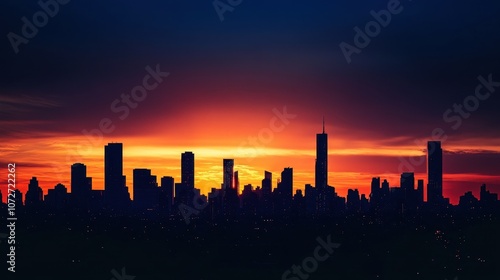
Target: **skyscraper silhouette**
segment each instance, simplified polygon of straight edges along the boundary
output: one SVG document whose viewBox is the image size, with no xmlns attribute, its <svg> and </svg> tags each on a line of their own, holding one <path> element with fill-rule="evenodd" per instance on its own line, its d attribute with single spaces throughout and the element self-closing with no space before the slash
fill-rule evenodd
<svg viewBox="0 0 500 280">
<path fill-rule="evenodd" d="M 187 151 L 181 154 L 181 183 L 175 183 L 175 198 L 174 200 L 176 205 L 183 204 L 189 205 L 192 204 L 192 199 L 194 196 L 195 187 L 194 184 L 194 168 L 195 164 L 194 159 L 194 153 L 190 152 L 191 151 Z"/>
<path fill-rule="evenodd" d="M 289 168 L 284 168 L 284 169 L 281 173 L 281 184 L 282 192 L 285 196 L 286 198 L 291 200 L 293 195 L 293 168 L 287 167 Z"/>
<path fill-rule="evenodd" d="M 67 189 L 63 184 L 59 183 L 53 188 L 55 189 L 49 189 L 47 195 L 45 195 L 45 202 L 48 207 L 53 209 L 57 209 L 60 210 L 66 208 L 68 203 L 67 194 Z"/>
<path fill-rule="evenodd" d="M 492 207 L 494 208 L 495 205 L 498 201 L 498 194 L 494 193 L 492 193 L 488 190 L 487 189 L 485 184 L 482 184 L 480 188 L 480 201 L 483 207 L 489 208 Z"/>
<path fill-rule="evenodd" d="M 261 210 L 263 215 L 269 215 L 272 211 L 272 203 L 271 199 L 272 189 L 272 173 L 268 171 L 264 171 L 264 178 L 262 181 L 262 208 Z"/>
<path fill-rule="evenodd" d="M 181 154 L 181 182 L 183 186 L 185 189 L 190 191 L 194 190 L 194 154 L 191 152 L 187 151 Z"/>
<path fill-rule="evenodd" d="M 262 191 L 264 195 L 270 195 L 272 191 L 272 173 L 268 171 L 264 171 L 264 178 L 262 181 Z"/>
<path fill-rule="evenodd" d="M 105 146 L 105 159 L 104 157 L 105 165 L 105 175 L 104 173 L 105 181 L 105 190 L 108 191 L 118 190 L 120 188 L 125 186 L 125 179 L 123 173 L 123 143 L 110 143 Z"/>
<path fill-rule="evenodd" d="M 239 182 L 239 175 L 238 171 L 235 171 L 234 174 L 234 188 L 237 194 L 239 194 L 240 189 Z"/>
<path fill-rule="evenodd" d="M 419 179 L 417 183 L 417 196 L 418 204 L 421 205 L 423 203 L 424 199 L 424 181 L 423 179 Z"/>
<path fill-rule="evenodd" d="M 223 159 L 223 189 L 232 189 L 233 187 L 234 164 L 234 159 Z"/>
<path fill-rule="evenodd" d="M 347 202 L 346 207 L 349 212 L 356 212 L 360 211 L 361 203 L 360 205 L 361 201 L 360 195 L 358 189 L 348 189 L 347 200 Z"/>
<path fill-rule="evenodd" d="M 130 202 L 130 196 L 126 184 L 126 179 L 123 173 L 123 143 L 108 143 L 105 147 L 105 155 L 104 159 L 105 163 L 105 202 L 108 207 L 112 209 L 124 209 Z"/>
<path fill-rule="evenodd" d="M 165 176 L 161 178 L 161 182 L 160 193 L 159 198 L 160 208 L 167 211 L 169 214 L 172 210 L 172 208 L 174 200 L 174 178 L 170 176 Z"/>
<path fill-rule="evenodd" d="M 331 209 L 331 203 L 333 199 L 334 193 L 334 189 L 328 186 L 328 136 L 325 132 L 324 119 L 323 120 L 323 129 L 322 133 L 316 135 L 316 151 L 315 174 L 315 186 L 316 190 L 315 194 L 316 198 L 316 208 L 318 213 L 322 215 L 328 213 Z"/>
<path fill-rule="evenodd" d="M 379 210 L 380 203 L 381 197 L 381 184 L 380 177 L 373 177 L 371 183 L 370 202 L 373 209 Z"/>
<path fill-rule="evenodd" d="M 324 119 L 323 122 L 323 130 L 321 134 L 317 134 L 316 139 L 316 155 L 315 178 L 315 187 L 320 188 L 325 188 L 328 184 L 328 136 L 325 132 L 324 127 Z"/>
<path fill-rule="evenodd" d="M 151 174 L 151 169 L 134 169 L 133 172 L 134 203 L 137 208 L 142 209 L 153 209 L 158 208 L 159 204 L 159 189 L 157 183 L 157 177 Z"/>
<path fill-rule="evenodd" d="M 31 207 L 31 206 L 35 207 L 40 206 L 43 201 L 43 192 L 39 185 L 38 181 L 36 177 L 32 177 L 30 181 L 28 186 L 28 190 L 26 194 L 26 206 Z"/>
<path fill-rule="evenodd" d="M 443 199 L 442 187 L 443 179 L 443 173 L 442 164 L 443 166 L 442 157 L 442 150 L 440 141 L 429 141 L 427 147 L 427 166 L 428 182 L 427 201 L 431 204 L 440 204 Z"/>
<path fill-rule="evenodd" d="M 381 185 L 382 185 L 381 189 L 383 194 L 388 195 L 390 191 L 390 188 L 389 183 L 385 178 L 384 180 Z"/>
<path fill-rule="evenodd" d="M 86 165 L 80 163 L 76 163 L 71 166 L 71 193 L 74 204 L 78 207 L 85 207 L 88 205 L 88 201 L 90 197 L 91 192 L 92 184 L 91 178 L 87 177 L 87 173 Z"/>
<path fill-rule="evenodd" d="M 418 205 L 418 193 L 415 189 L 415 177 L 413 172 L 404 172 L 401 174 L 400 181 L 400 191 L 402 202 L 404 206 L 404 209 L 408 210 L 411 209 L 415 209 Z"/>
<path fill-rule="evenodd" d="M 281 180 L 278 184 L 277 191 L 275 197 L 275 206 L 277 214 L 285 215 L 290 213 L 292 205 L 293 193 L 293 169 L 289 167 L 284 169 L 281 173 Z"/>
<path fill-rule="evenodd" d="M 404 192 L 408 193 L 414 190 L 415 188 L 415 180 L 414 173 L 412 172 L 405 172 L 401 174 L 400 181 L 400 185 Z"/>
</svg>

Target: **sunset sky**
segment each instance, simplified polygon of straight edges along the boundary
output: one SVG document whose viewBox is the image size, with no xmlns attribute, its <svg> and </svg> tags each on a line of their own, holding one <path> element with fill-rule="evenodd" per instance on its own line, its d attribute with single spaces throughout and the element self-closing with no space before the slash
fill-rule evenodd
<svg viewBox="0 0 500 280">
<path fill-rule="evenodd" d="M 21 44 L 16 55 L 6 35 L 1 42 L 0 95 L 0 166 L 5 166 L 0 188 L 5 201 L 8 163 L 16 163 L 17 187 L 25 193 L 30 177 L 37 176 L 45 193 L 60 181 L 70 189 L 70 165 L 78 161 L 86 164 L 95 189 L 103 189 L 104 145 L 109 142 L 124 142 L 124 167 L 128 188 L 132 190 L 132 168 L 151 168 L 153 175 L 180 178 L 180 154 L 185 151 L 195 152 L 196 187 L 205 192 L 222 183 L 222 158 L 234 158 L 241 184 L 259 186 L 266 169 L 273 173 L 274 187 L 284 167 L 294 167 L 294 187 L 302 190 L 306 183 L 314 184 L 315 139 L 324 116 L 329 137 L 329 181 L 343 197 L 349 188 L 356 188 L 368 196 L 371 177 L 387 178 L 391 186 L 399 186 L 400 171 L 409 171 L 407 162 L 413 162 L 417 179 L 426 180 L 425 145 L 437 128 L 444 133 L 444 195 L 456 204 L 460 195 L 471 189 L 477 197 L 481 183 L 494 192 L 500 191 L 500 87 L 464 117 L 451 111 L 454 121 L 443 116 L 474 93 L 480 76 L 500 82 L 500 22 L 498 1 L 401 1 L 402 9 L 359 54 L 353 54 L 351 63 L 347 62 L 339 46 L 342 41 L 353 45 L 356 26 L 363 28 L 373 18 L 369 11 L 387 9 L 387 1 L 261 1 L 244 1 L 220 19 L 211 1 L 73 1 L 61 6 L 59 12 L 26 44 Z M 143 84 L 147 66 L 170 74 L 125 116 L 111 107 L 114 102 L 122 107 L 121 94 L 130 94 L 133 88 Z M 22 16 L 30 19 L 40 8 L 35 1 L 28 5 L 8 0 L 0 13 L 3 33 L 22 34 Z M 97 131 L 102 119 L 109 119 L 114 130 L 99 137 L 88 138 L 83 131 Z M 275 122 L 280 128 L 272 132 L 270 122 L 285 109 L 295 117 Z"/>
</svg>

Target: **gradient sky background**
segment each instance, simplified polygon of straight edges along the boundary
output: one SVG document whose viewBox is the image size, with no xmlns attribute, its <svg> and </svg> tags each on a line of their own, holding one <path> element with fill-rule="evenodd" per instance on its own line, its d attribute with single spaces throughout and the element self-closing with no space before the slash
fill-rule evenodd
<svg viewBox="0 0 500 280">
<path fill-rule="evenodd" d="M 371 176 L 387 178 L 392 186 L 398 186 L 401 158 L 419 160 L 425 158 L 425 143 L 435 128 L 443 128 L 448 138 L 444 143 L 444 193 L 454 204 L 467 189 L 477 194 L 481 183 L 486 183 L 492 191 L 500 193 L 500 88 L 487 99 L 455 131 L 443 118 L 444 112 L 474 93 L 478 76 L 492 74 L 495 81 L 500 80 L 500 3 L 496 1 L 401 1 L 403 9 L 360 54 L 353 54 L 351 64 L 347 63 L 339 47 L 342 41 L 353 44 L 355 26 L 363 28 L 372 18 L 369 11 L 386 9 L 388 1 L 244 1 L 220 21 L 211 1 L 73 1 L 61 7 L 59 13 L 15 54 L 6 36 L 10 32 L 21 34 L 22 16 L 31 18 L 40 8 L 35 1 L 4 0 L 0 6 L 0 19 L 3 37 L 0 41 L 1 60 L 0 77 L 0 166 L 5 166 L 1 188 L 5 201 L 7 164 L 14 161 L 17 166 L 17 187 L 25 193 L 29 178 L 37 176 L 45 193 L 59 181 L 70 188 L 70 165 L 76 161 L 88 164 L 88 175 L 94 178 L 93 189 L 103 189 L 103 146 L 111 141 L 124 143 L 124 165 L 128 186 L 132 190 L 132 168 L 151 168 L 154 175 L 180 177 L 180 153 L 193 150 L 196 160 L 196 186 L 206 193 L 210 187 L 219 187 L 222 180 L 222 158 L 235 158 L 235 170 L 240 170 L 240 184 L 260 185 L 264 170 L 272 171 L 275 181 L 284 167 L 294 167 L 294 188 L 303 189 L 306 183 L 314 183 L 315 134 L 321 132 L 321 120 L 324 115 L 329 136 L 329 182 L 344 197 L 348 188 L 356 188 L 368 195 Z M 123 120 L 109 108 L 112 102 L 142 82 L 146 65 L 157 66 L 171 75 Z M 255 157 L 249 157 L 250 151 L 237 149 L 250 137 L 257 137 L 261 130 L 269 127 L 274 107 L 281 111 L 284 106 L 296 117 L 267 143 L 260 142 Z M 117 128 L 99 141 L 89 145 L 81 130 L 97 129 L 101 118 L 110 118 Z M 426 163 L 415 166 L 416 179 L 426 179 Z"/>
</svg>

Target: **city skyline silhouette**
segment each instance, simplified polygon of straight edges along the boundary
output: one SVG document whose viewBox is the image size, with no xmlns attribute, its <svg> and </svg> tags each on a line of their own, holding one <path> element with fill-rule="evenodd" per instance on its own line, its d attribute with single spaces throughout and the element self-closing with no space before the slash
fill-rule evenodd
<svg viewBox="0 0 500 280">
<path fill-rule="evenodd" d="M 419 1 L 407 0 L 269 1 L 221 0 L 199 1 L 133 1 L 5 0 L 0 10 L 4 35 L 0 50 L 0 163 L 4 173 L 0 177 L 0 260 L 9 279 L 131 280 L 164 279 L 209 280 L 311 280 L 336 279 L 391 280 L 496 279 L 500 273 L 500 200 L 500 69 L 500 1 Z"/>
<path fill-rule="evenodd" d="M 343 209 L 353 203 L 349 198 L 355 201 L 361 211 L 361 203 L 366 203 L 365 211 L 381 203 L 382 197 L 391 195 L 400 196 L 399 191 L 403 192 L 403 197 L 395 200 L 405 200 L 404 205 L 419 208 L 425 204 L 446 206 L 450 204 L 450 199 L 443 196 L 443 151 L 440 141 L 427 141 L 427 179 L 417 178 L 414 172 L 402 172 L 399 184 L 392 183 L 380 176 L 374 176 L 371 181 L 369 194 L 362 193 L 356 188 L 348 189 L 347 196 L 342 197 L 337 194 L 335 186 L 328 185 L 328 135 L 325 131 L 325 123 L 323 118 L 322 132 L 316 134 L 315 183 L 297 187 L 293 182 L 293 166 L 284 167 L 280 178 L 276 179 L 277 184 L 271 179 L 272 173 L 264 170 L 262 185 L 245 184 L 245 178 L 238 177 L 238 171 L 234 169 L 234 159 L 223 159 L 222 178 L 219 186 L 215 185 L 211 186 L 212 194 L 216 188 L 223 193 L 229 190 L 234 192 L 235 200 L 242 199 L 245 193 L 250 194 L 256 192 L 261 199 L 266 195 L 276 194 L 282 196 L 283 204 L 290 208 L 295 195 L 307 197 L 308 189 L 311 196 L 318 196 L 315 207 L 319 213 L 326 211 L 332 214 L 333 208 L 325 209 L 327 202 L 320 200 L 331 195 L 332 202 L 335 196 L 344 200 L 344 206 L 337 206 Z M 211 196 L 208 192 L 204 192 L 195 185 L 195 153 L 188 151 L 181 154 L 181 180 L 177 182 L 172 174 L 158 177 L 152 173 L 151 169 L 134 167 L 133 172 L 132 184 L 127 184 L 127 177 L 123 174 L 124 166 L 123 143 L 113 142 L 104 146 L 104 188 L 93 188 L 92 177 L 87 177 L 87 165 L 78 161 L 71 165 L 71 185 L 67 188 L 60 182 L 45 194 L 36 176 L 32 177 L 26 193 L 26 205 L 42 203 L 44 199 L 54 200 L 55 193 L 59 192 L 58 201 L 51 204 L 74 204 L 79 206 L 92 204 L 91 199 L 103 200 L 98 203 L 112 208 L 126 205 L 141 205 L 145 209 L 172 209 L 174 204 L 178 205 L 180 200 L 188 205 L 193 196 L 192 192 Z M 483 183 L 477 182 L 480 187 L 480 198 L 488 200 L 498 201 L 498 195 L 494 193 L 490 195 L 490 188 Z M 462 199 L 473 199 L 473 187 L 460 196 L 460 204 Z M 483 198 L 486 192 L 489 198 Z M 283 177 L 284 172 L 290 173 Z M 91 194 L 93 190 L 99 191 Z"/>
<path fill-rule="evenodd" d="M 81 275 L 101 275 L 110 268 L 102 265 L 116 266 L 116 262 L 125 263 L 134 271 L 139 268 L 149 267 L 143 275 L 160 275 L 164 265 L 156 264 L 172 257 L 172 250 L 193 262 L 178 264 L 167 262 L 173 275 L 192 278 L 237 275 L 251 263 L 254 271 L 239 277 L 243 279 L 255 278 L 255 274 L 265 273 L 272 279 L 293 280 L 305 278 L 313 274 L 323 277 L 336 275 L 377 278 L 381 275 L 413 275 L 440 278 L 456 275 L 467 276 L 489 273 L 497 269 L 485 260 L 494 260 L 490 246 L 484 247 L 485 240 L 477 235 L 477 230 L 487 226 L 487 244 L 491 243 L 500 229 L 497 225 L 500 206 L 499 196 L 483 184 L 478 199 L 469 191 L 463 194 L 458 205 L 454 207 L 443 194 L 443 149 L 440 141 L 428 141 L 427 146 L 427 180 L 416 178 L 413 172 L 402 172 L 397 188 L 381 177 L 372 177 L 369 195 L 361 194 L 358 189 L 349 189 L 346 197 L 339 196 L 327 180 L 326 172 L 328 164 L 328 135 L 324 130 L 316 135 L 315 186 L 308 184 L 294 192 L 294 167 L 285 167 L 274 185 L 272 172 L 264 171 L 260 186 L 243 185 L 232 159 L 224 158 L 220 184 L 205 195 L 196 187 L 195 153 L 188 151 L 181 154 L 181 180 L 177 182 L 172 176 L 157 177 L 148 168 L 133 168 L 132 186 L 128 186 L 123 171 L 124 162 L 123 143 L 109 143 L 104 146 L 104 161 L 105 185 L 103 190 L 92 189 L 92 178 L 87 176 L 87 166 L 82 163 L 71 164 L 71 188 L 58 184 L 44 195 L 36 177 L 32 177 L 25 196 L 17 189 L 9 193 L 9 204 L 1 204 L 2 218 L 23 220 L 16 227 L 22 234 L 23 240 L 32 243 L 40 239 L 37 233 L 25 234 L 27 228 L 50 234 L 43 241 L 52 240 L 29 255 L 30 262 L 23 262 L 11 257 L 10 267 L 28 276 L 33 270 L 28 268 L 44 266 L 54 275 L 61 277 L 80 267 L 80 262 L 99 262 L 99 269 L 80 270 Z M 55 258 L 67 266 L 61 267 L 42 261 L 33 266 L 33 261 L 46 251 L 52 242 L 64 242 L 66 246 L 52 250 Z M 388 265 L 381 262 L 381 258 L 403 258 L 413 261 L 396 271 L 388 270 Z M 116 256 L 116 252 L 124 248 L 141 251 L 145 256 L 159 258 L 153 261 L 131 254 Z M 293 264 L 306 253 L 313 239 L 319 242 L 312 257 L 305 257 L 299 265 Z M 209 256 L 221 254 L 217 263 L 224 266 L 223 272 L 215 268 Z M 369 264 L 370 269 L 352 271 L 357 262 Z M 26 254 L 24 247 L 10 247 L 10 253 Z M 299 249 L 289 254 L 287 248 L 292 244 Z M 206 267 L 204 271 L 192 270 L 193 265 Z M 398 250 L 402 246 L 411 250 L 413 254 Z M 470 260 L 470 254 L 481 254 L 479 258 Z M 317 253 L 322 248 L 328 253 L 322 256 Z M 429 248 L 422 249 L 422 244 L 434 244 Z M 237 267 L 241 268 L 228 272 L 228 267 Z M 386 250 L 379 253 L 381 242 Z M 424 202 L 424 188 L 428 199 Z M 135 194 L 131 200 L 130 189 Z"/>
</svg>

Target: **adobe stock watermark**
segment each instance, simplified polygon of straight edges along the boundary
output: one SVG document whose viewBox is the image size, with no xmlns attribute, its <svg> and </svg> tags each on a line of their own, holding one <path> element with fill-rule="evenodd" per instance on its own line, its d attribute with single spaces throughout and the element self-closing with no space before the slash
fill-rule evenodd
<svg viewBox="0 0 500 280">
<path fill-rule="evenodd" d="M 208 200 L 205 200 L 202 195 L 201 195 L 193 189 L 194 195 L 192 202 L 193 207 L 187 205 L 183 203 L 180 203 L 178 207 L 180 213 L 184 219 L 185 222 L 188 226 L 191 222 L 190 217 L 193 215 L 199 215 L 203 209 L 204 210 L 209 204 L 209 200 L 212 198 L 218 197 L 221 192 L 221 190 L 216 190 L 214 194 L 209 195 Z"/>
<path fill-rule="evenodd" d="M 141 83 L 131 89 L 130 93 L 123 93 L 110 104 L 110 108 L 111 112 L 117 114 L 116 118 L 120 121 L 123 121 L 129 117 L 132 110 L 138 108 L 139 104 L 147 98 L 148 94 L 157 88 L 170 74 L 169 72 L 162 72 L 158 63 L 154 69 L 149 65 L 145 67 L 147 73 L 143 78 Z M 71 164 L 77 162 L 81 162 L 83 153 L 90 151 L 91 147 L 102 145 L 104 135 L 112 133 L 116 128 L 115 121 L 109 117 L 103 117 L 98 123 L 96 128 L 88 130 L 84 129 L 81 131 L 86 140 L 81 141 L 71 149 L 68 148 L 66 158 L 66 163 Z M 61 164 L 53 162 L 52 165 L 55 171 L 59 174 L 61 174 Z"/>
<path fill-rule="evenodd" d="M 354 27 L 355 34 L 353 40 L 355 46 L 349 44 L 344 41 L 339 44 L 339 46 L 346 60 L 349 65 L 352 61 L 351 56 L 354 54 L 360 54 L 362 49 L 366 48 L 370 43 L 372 38 L 376 37 L 381 33 L 382 27 L 386 27 L 390 24 L 393 15 L 397 15 L 403 11 L 403 7 L 399 0 L 390 0 L 387 5 L 387 9 L 383 9 L 378 12 L 371 10 L 370 13 L 374 20 L 370 21 L 365 24 L 364 31 L 360 28 L 358 26 Z"/>
<path fill-rule="evenodd" d="M 341 243 L 333 243 L 331 240 L 331 235 L 328 235 L 326 242 L 320 237 L 316 239 L 319 244 L 314 250 L 312 256 L 307 257 L 302 261 L 301 265 L 292 265 L 290 269 L 285 271 L 282 275 L 281 280 L 304 280 L 309 278 L 310 274 L 314 273 L 318 269 L 319 263 L 325 261 L 333 254 L 334 250 L 340 247 Z"/>
<path fill-rule="evenodd" d="M 132 110 L 138 107 L 140 102 L 142 102 L 147 98 L 148 93 L 156 89 L 170 74 L 169 72 L 162 72 L 158 63 L 154 69 L 149 65 L 145 67 L 147 74 L 142 78 L 142 83 L 132 88 L 129 94 L 123 93 L 110 104 L 110 109 L 112 113 L 118 114 L 118 120 L 123 121 L 128 118 Z M 82 132 L 86 139 L 81 141 L 76 145 L 70 148 L 68 146 L 65 160 L 66 164 L 72 164 L 76 162 L 82 162 L 82 154 L 89 151 L 91 147 L 95 146 L 102 145 L 104 135 L 111 133 L 115 130 L 116 126 L 111 118 L 105 117 L 98 122 L 97 127 L 89 130 L 83 129 Z M 52 162 L 51 165 L 59 180 L 62 181 L 62 174 L 65 174 L 66 170 L 61 162 Z"/>
<path fill-rule="evenodd" d="M 111 272 L 112 273 L 114 277 L 109 280 L 132 280 L 136 277 L 132 275 L 127 275 L 125 267 L 122 267 L 121 271 L 121 275 L 116 269 L 112 269 Z"/>
<path fill-rule="evenodd" d="M 283 106 L 283 108 L 281 111 L 276 108 L 272 108 L 273 115 L 270 119 L 267 127 L 260 129 L 256 136 L 250 136 L 239 145 L 236 153 L 236 157 L 244 159 L 249 162 L 259 154 L 259 150 L 263 147 L 261 146 L 268 144 L 274 140 L 275 134 L 281 132 L 290 124 L 290 120 L 294 119 L 299 115 L 288 113 L 287 106 Z"/>
<path fill-rule="evenodd" d="M 226 3 L 221 0 L 214 0 L 213 3 L 214 8 L 219 17 L 220 21 L 223 22 L 225 18 L 224 17 L 224 13 L 228 12 L 232 12 L 236 9 L 234 8 L 238 6 L 244 1 L 242 0 L 224 0 L 228 3 Z"/>
<path fill-rule="evenodd" d="M 443 121 L 448 124 L 451 124 L 451 130 L 458 130 L 462 125 L 464 120 L 470 118 L 473 112 L 477 111 L 480 107 L 480 103 L 485 101 L 490 98 L 492 93 L 496 92 L 496 88 L 500 87 L 500 83 L 493 80 L 492 74 L 489 74 L 486 78 L 480 75 L 477 78 L 479 82 L 476 86 L 474 93 L 467 96 L 459 104 L 455 103 L 443 113 Z M 425 157 L 421 157 L 418 159 L 411 157 L 405 158 L 400 156 L 398 158 L 400 162 L 398 169 L 399 173 L 408 172 L 415 172 L 415 168 L 425 163 Z M 437 127 L 432 130 L 430 137 L 432 141 L 439 141 L 444 142 L 449 138 L 446 132 L 442 127 Z M 415 139 L 414 142 L 420 150 L 426 147 L 426 141 L 419 139 Z"/>
<path fill-rule="evenodd" d="M 29 44 L 29 39 L 33 39 L 38 33 L 39 29 L 45 27 L 48 23 L 50 18 L 54 17 L 59 13 L 60 9 L 60 5 L 64 5 L 69 4 L 70 0 L 41 0 L 37 2 L 41 9 L 33 14 L 31 20 L 26 17 L 22 17 L 21 20 L 23 24 L 20 35 L 13 32 L 8 32 L 7 37 L 15 53 L 15 54 L 19 53 L 19 46 L 22 44 Z"/>
</svg>

